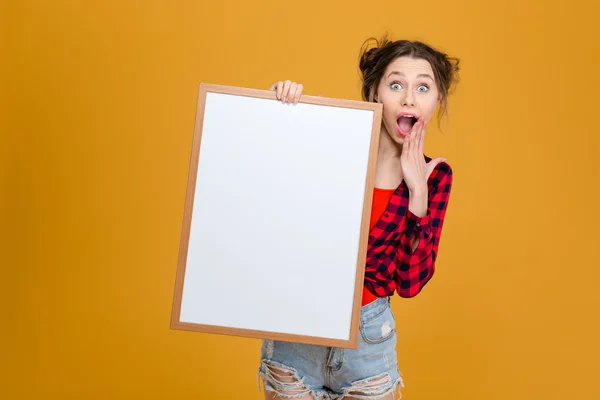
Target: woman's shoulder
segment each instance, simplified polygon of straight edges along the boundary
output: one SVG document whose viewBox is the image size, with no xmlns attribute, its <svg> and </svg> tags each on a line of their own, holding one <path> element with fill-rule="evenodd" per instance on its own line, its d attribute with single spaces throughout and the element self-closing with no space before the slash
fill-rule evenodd
<svg viewBox="0 0 600 400">
<path fill-rule="evenodd" d="M 431 173 L 428 179 L 428 185 L 430 189 L 432 189 L 440 185 L 441 183 L 450 184 L 452 183 L 453 172 L 452 167 L 447 161 L 442 161 L 437 164 Z M 432 158 L 426 155 L 424 155 L 425 160 L 428 164 L 432 159 Z"/>
</svg>

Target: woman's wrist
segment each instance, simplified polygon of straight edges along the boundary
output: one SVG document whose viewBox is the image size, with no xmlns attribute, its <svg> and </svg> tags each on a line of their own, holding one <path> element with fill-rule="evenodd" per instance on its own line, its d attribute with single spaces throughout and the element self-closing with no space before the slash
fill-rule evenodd
<svg viewBox="0 0 600 400">
<path fill-rule="evenodd" d="M 427 190 L 424 188 L 415 188 L 413 189 L 409 189 L 409 211 L 418 217 L 423 217 L 427 214 L 428 196 Z"/>
</svg>

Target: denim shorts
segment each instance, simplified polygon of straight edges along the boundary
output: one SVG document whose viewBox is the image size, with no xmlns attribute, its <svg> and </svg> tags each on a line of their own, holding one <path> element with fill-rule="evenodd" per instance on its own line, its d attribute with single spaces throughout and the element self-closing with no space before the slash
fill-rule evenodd
<svg viewBox="0 0 600 400">
<path fill-rule="evenodd" d="M 264 384 L 264 389 L 275 393 L 283 398 L 299 398 L 310 393 L 314 400 L 336 400 L 347 396 L 367 400 L 379 399 L 403 387 L 403 383 L 398 366 L 396 348 L 397 339 L 395 320 L 390 304 L 389 298 L 379 298 L 361 308 L 359 337 L 357 349 L 346 349 L 268 340 L 262 342 L 259 376 Z"/>
</svg>

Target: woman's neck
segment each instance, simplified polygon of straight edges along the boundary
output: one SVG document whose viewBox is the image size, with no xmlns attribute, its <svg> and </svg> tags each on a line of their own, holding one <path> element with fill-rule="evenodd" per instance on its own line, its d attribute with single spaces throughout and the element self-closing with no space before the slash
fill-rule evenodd
<svg viewBox="0 0 600 400">
<path fill-rule="evenodd" d="M 385 189 L 394 189 L 398 187 L 403 179 L 400 159 L 402 148 L 399 144 L 393 141 L 383 126 L 382 126 L 379 144 L 375 182 L 375 187 Z"/>
</svg>

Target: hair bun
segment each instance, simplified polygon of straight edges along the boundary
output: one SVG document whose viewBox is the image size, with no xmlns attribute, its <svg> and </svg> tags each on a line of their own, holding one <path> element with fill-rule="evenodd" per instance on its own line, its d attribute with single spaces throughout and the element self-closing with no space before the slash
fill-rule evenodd
<svg viewBox="0 0 600 400">
<path fill-rule="evenodd" d="M 391 43 L 386 34 L 380 39 L 372 37 L 366 40 L 363 44 L 360 54 L 359 69 L 364 73 L 374 68 L 378 61 L 379 61 L 380 51 L 382 48 Z"/>
<path fill-rule="evenodd" d="M 360 70 L 364 73 L 365 72 L 372 69 L 373 68 L 375 64 L 377 59 L 376 54 L 379 48 L 375 47 L 363 52 L 361 55 L 359 65 Z"/>
</svg>

